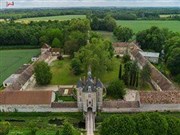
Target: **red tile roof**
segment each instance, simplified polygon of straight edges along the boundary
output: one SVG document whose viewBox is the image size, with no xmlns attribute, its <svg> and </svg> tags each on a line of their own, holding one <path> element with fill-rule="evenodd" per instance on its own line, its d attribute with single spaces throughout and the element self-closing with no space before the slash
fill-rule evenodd
<svg viewBox="0 0 180 135">
<path fill-rule="evenodd" d="M 124 42 L 116 42 L 118 43 L 114 43 L 113 46 L 114 47 L 127 47 L 128 45 L 128 43 Z"/>
<path fill-rule="evenodd" d="M 52 95 L 52 91 L 2 91 L 4 92 L 0 92 L 0 104 L 7 105 L 32 105 L 47 104 L 51 104 Z"/>
</svg>

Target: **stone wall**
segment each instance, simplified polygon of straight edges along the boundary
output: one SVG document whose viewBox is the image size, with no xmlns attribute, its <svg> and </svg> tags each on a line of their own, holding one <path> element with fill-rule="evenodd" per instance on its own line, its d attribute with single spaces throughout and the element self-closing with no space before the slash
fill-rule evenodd
<svg viewBox="0 0 180 135">
<path fill-rule="evenodd" d="M 139 101 L 104 101 L 103 104 L 103 108 L 138 108 L 140 106 Z"/>
<path fill-rule="evenodd" d="M 51 105 L 0 105 L 0 111 L 3 112 L 77 112 L 80 110 L 76 107 L 71 107 L 55 108 L 51 108 Z"/>
<path fill-rule="evenodd" d="M 138 93 L 140 94 L 140 100 L 141 104 L 180 104 L 180 91 L 160 91 L 162 92 L 158 91 L 154 91 L 152 92 L 142 92 Z"/>
<path fill-rule="evenodd" d="M 51 103 L 51 107 L 54 108 L 77 108 L 77 102 L 64 102 L 60 103 L 56 102 L 52 102 L 54 103 Z"/>
<path fill-rule="evenodd" d="M 172 82 L 165 77 L 162 73 L 149 62 L 139 51 L 142 51 L 138 46 L 134 44 L 134 48 L 132 49 L 130 53 L 131 57 L 133 60 L 137 60 L 138 64 L 140 68 L 141 69 L 142 69 L 144 65 L 149 64 L 151 69 L 151 78 L 153 81 L 152 85 L 153 85 L 156 90 L 156 87 L 158 91 L 160 87 L 160 90 L 165 91 L 169 91 L 176 90 L 176 89 Z"/>
</svg>

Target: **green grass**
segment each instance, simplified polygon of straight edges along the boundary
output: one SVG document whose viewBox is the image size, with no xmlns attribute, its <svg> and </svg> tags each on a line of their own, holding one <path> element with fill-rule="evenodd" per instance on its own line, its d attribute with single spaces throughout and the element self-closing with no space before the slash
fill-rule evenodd
<svg viewBox="0 0 180 135">
<path fill-rule="evenodd" d="M 107 84 L 111 82 L 113 80 L 118 78 L 119 72 L 120 63 L 122 63 L 122 61 L 121 60 L 117 58 L 113 58 L 114 63 L 113 66 L 113 71 L 107 72 L 106 73 L 101 76 L 103 77 L 100 77 L 100 78 L 102 82 L 103 83 Z"/>
<path fill-rule="evenodd" d="M 51 72 L 52 70 L 53 76 L 51 82 L 51 84 L 56 85 L 69 85 L 76 84 L 80 77 L 81 76 L 77 76 L 73 75 L 73 73 L 71 71 L 71 65 L 70 67 L 71 60 L 69 59 L 65 59 L 61 61 L 57 61 L 59 60 L 53 62 L 51 68 Z"/>
<path fill-rule="evenodd" d="M 71 65 L 70 67 L 71 60 L 69 59 L 65 59 L 61 61 L 55 61 L 53 62 L 51 67 L 51 71 L 53 75 L 51 82 L 52 85 L 73 85 L 71 84 L 75 85 L 78 81 L 79 79 L 85 75 L 85 73 L 81 75 L 77 76 L 73 75 L 73 73 L 71 71 Z M 103 83 L 108 83 L 112 80 L 118 77 L 118 76 L 120 61 L 119 59 L 114 58 L 113 60 L 114 62 L 113 67 L 114 65 L 114 70 L 109 72 L 107 72 L 104 74 L 103 74 L 101 78 L 100 78 Z"/>
<path fill-rule="evenodd" d="M 77 101 L 71 96 L 59 96 L 58 99 L 60 101 L 68 102 L 71 101 Z"/>
<path fill-rule="evenodd" d="M 117 42 L 117 41 L 112 32 L 100 31 L 93 31 L 96 32 L 102 36 L 103 38 L 112 42 Z"/>
<path fill-rule="evenodd" d="M 136 33 L 143 30 L 150 28 L 152 26 L 158 26 L 160 28 L 167 28 L 172 31 L 175 32 L 180 32 L 180 21 L 165 21 L 151 20 L 153 21 L 149 20 L 137 21 L 138 20 L 134 21 L 127 21 L 119 20 L 118 22 L 117 20 L 117 25 L 122 25 L 124 27 L 128 27 L 132 29 L 134 33 L 135 32 Z"/>
<path fill-rule="evenodd" d="M 65 15 L 61 16 L 56 16 L 42 17 L 27 18 L 24 18 L 16 20 L 16 22 L 22 22 L 27 23 L 31 21 L 44 21 L 53 20 L 51 21 L 58 20 L 59 21 L 70 20 L 74 18 L 86 18 L 86 16 L 84 15 Z"/>
<path fill-rule="evenodd" d="M 0 86 L 4 80 L 12 74 L 16 72 L 23 64 L 28 64 L 26 63 L 30 62 L 32 56 L 35 56 L 39 54 L 40 52 L 40 50 L 38 49 L 28 49 L 24 50 L 0 50 Z"/>
</svg>

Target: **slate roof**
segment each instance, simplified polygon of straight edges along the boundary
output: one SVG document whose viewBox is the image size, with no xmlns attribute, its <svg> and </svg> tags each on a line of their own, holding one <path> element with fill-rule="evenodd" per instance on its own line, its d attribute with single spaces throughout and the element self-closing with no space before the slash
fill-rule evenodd
<svg viewBox="0 0 180 135">
<path fill-rule="evenodd" d="M 0 105 L 32 105 L 47 104 L 51 104 L 52 96 L 52 91 L 2 91 L 4 92 L 0 92 Z"/>
<path fill-rule="evenodd" d="M 96 81 L 96 80 L 91 77 L 91 72 L 88 72 L 88 78 L 85 80 L 84 81 L 80 79 L 77 84 L 77 88 L 82 88 L 84 92 L 95 92 L 97 88 L 103 88 L 103 85 L 101 81 L 99 80 Z"/>
<path fill-rule="evenodd" d="M 146 57 L 152 57 L 159 58 L 159 53 L 151 52 L 144 52 L 140 51 L 141 54 Z"/>
</svg>

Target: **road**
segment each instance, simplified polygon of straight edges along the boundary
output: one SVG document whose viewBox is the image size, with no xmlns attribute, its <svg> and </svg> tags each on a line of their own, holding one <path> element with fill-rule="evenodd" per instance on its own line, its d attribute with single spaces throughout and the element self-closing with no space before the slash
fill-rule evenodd
<svg viewBox="0 0 180 135">
<path fill-rule="evenodd" d="M 86 125 L 87 131 L 87 135 L 94 135 L 93 130 L 94 122 L 93 118 L 94 120 L 94 116 L 92 111 L 90 110 L 88 110 L 86 117 Z"/>
</svg>

